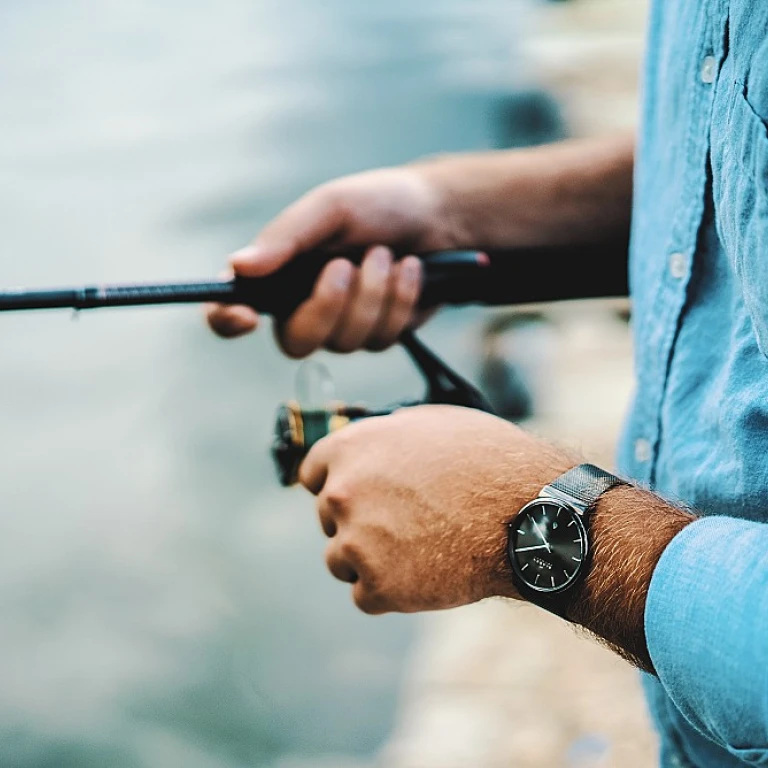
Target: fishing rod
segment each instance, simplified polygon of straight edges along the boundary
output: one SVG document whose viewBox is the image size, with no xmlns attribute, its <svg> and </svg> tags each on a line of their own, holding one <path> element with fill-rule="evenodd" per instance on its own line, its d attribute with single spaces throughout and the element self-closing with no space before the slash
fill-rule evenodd
<svg viewBox="0 0 768 768">
<path fill-rule="evenodd" d="M 418 307 L 423 310 L 443 305 L 483 304 L 491 306 L 627 295 L 627 242 L 623 240 L 590 245 L 498 251 L 445 251 L 422 254 L 423 278 Z M 308 298 L 324 266 L 339 255 L 359 265 L 364 255 L 363 248 L 336 253 L 320 250 L 304 253 L 273 273 L 264 277 L 160 283 L 111 284 L 42 289 L 0 289 L 0 312 L 58 309 L 88 310 L 101 308 L 214 302 L 249 306 L 282 322 Z M 399 403 L 382 410 L 331 402 L 321 407 L 306 408 L 294 401 L 279 408 L 272 451 L 282 485 L 295 484 L 300 463 L 313 444 L 329 433 L 359 419 L 383 414 L 418 403 Z M 426 381 L 427 391 L 422 403 L 452 404 L 494 412 L 486 397 L 424 345 L 410 330 L 399 339 Z"/>
</svg>

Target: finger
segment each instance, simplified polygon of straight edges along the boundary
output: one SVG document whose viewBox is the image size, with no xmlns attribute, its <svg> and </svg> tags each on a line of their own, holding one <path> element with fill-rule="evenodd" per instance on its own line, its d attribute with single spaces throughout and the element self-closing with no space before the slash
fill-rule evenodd
<svg viewBox="0 0 768 768">
<path fill-rule="evenodd" d="M 386 246 L 375 246 L 369 250 L 364 259 L 345 311 L 329 340 L 329 344 L 335 350 L 341 352 L 350 352 L 361 347 L 375 327 L 379 318 L 384 310 L 386 296 L 388 291 L 393 264 L 393 254 Z"/>
<path fill-rule="evenodd" d="M 336 535 L 338 528 L 336 520 L 335 509 L 333 505 L 329 503 L 326 498 L 319 498 L 317 505 L 318 515 L 323 532 L 328 538 L 332 538 Z"/>
<path fill-rule="evenodd" d="M 205 304 L 204 310 L 207 320 L 212 330 L 218 335 L 224 338 L 235 338 L 251 332 L 257 328 L 259 321 L 259 316 L 251 307 L 239 305 L 229 305 L 214 303 Z M 225 269 L 219 272 L 218 277 L 225 280 L 231 280 L 234 276 L 232 269 Z"/>
<path fill-rule="evenodd" d="M 409 325 L 412 321 L 420 293 L 422 282 L 422 265 L 421 260 L 414 256 L 408 256 L 396 265 L 392 287 L 386 307 L 379 320 L 368 339 L 367 347 L 374 351 L 384 349 L 395 343 L 400 335 Z"/>
<path fill-rule="evenodd" d="M 211 328 L 215 333 L 223 338 L 235 338 L 251 332 L 257 328 L 259 320 L 258 314 L 251 308 L 247 306 L 212 304 L 208 304 L 205 308 L 206 318 Z"/>
<path fill-rule="evenodd" d="M 335 541 L 328 545 L 325 558 L 328 569 L 335 578 L 343 582 L 354 584 L 358 583 L 359 577 L 356 567 L 350 560 L 348 554 L 345 550 L 344 546 L 337 541 Z"/>
<path fill-rule="evenodd" d="M 336 432 L 329 435 L 318 441 L 311 449 L 299 467 L 298 482 L 314 495 L 318 495 L 323 491 L 330 469 L 331 462 L 339 450 L 338 445 L 341 440 L 341 432 Z"/>
<path fill-rule="evenodd" d="M 266 226 L 252 244 L 230 255 L 230 261 L 237 274 L 249 277 L 259 277 L 271 273 L 299 254 L 317 247 L 332 239 L 344 228 L 346 215 L 344 207 L 339 205 L 330 185 L 323 185 L 313 190 L 288 207 L 276 218 Z"/>
<path fill-rule="evenodd" d="M 356 269 L 349 261 L 342 259 L 334 259 L 326 265 L 317 281 L 311 297 L 304 302 L 284 324 L 277 328 L 279 341 L 285 353 L 294 358 L 304 357 L 322 346 L 332 334 L 349 300 Z"/>
<path fill-rule="evenodd" d="M 354 584 L 352 595 L 355 605 L 363 612 L 370 615 L 381 615 L 389 610 L 385 601 L 378 593 L 370 589 L 364 579 L 358 578 Z"/>
</svg>

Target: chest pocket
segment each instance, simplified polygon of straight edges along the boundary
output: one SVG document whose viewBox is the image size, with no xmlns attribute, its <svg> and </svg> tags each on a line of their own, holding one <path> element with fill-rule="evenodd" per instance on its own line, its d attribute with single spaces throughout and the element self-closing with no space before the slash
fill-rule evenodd
<svg viewBox="0 0 768 768">
<path fill-rule="evenodd" d="M 713 126 L 713 138 L 718 137 L 717 146 L 713 143 L 713 188 L 719 232 L 733 269 L 741 284 L 745 306 L 750 316 L 759 349 L 768 358 L 768 58 L 768 46 L 762 45 L 751 71 L 747 77 L 731 80 L 732 86 L 726 93 L 725 125 Z"/>
</svg>

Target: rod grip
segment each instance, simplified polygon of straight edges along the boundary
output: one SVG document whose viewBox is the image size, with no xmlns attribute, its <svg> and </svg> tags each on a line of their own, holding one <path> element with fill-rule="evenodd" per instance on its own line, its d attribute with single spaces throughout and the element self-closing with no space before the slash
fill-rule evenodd
<svg viewBox="0 0 768 768">
<path fill-rule="evenodd" d="M 423 255 L 423 282 L 419 302 L 420 308 L 426 309 L 440 305 L 482 304 L 487 305 L 506 305 L 583 298 L 628 296 L 628 245 L 626 237 L 610 241 L 575 246 L 482 251 L 447 251 Z M 242 303 L 282 320 L 291 315 L 301 303 L 310 296 L 318 276 L 331 258 L 327 252 L 312 252 L 300 256 L 266 278 L 235 278 L 232 303 Z M 361 255 L 343 255 L 358 264 Z"/>
</svg>

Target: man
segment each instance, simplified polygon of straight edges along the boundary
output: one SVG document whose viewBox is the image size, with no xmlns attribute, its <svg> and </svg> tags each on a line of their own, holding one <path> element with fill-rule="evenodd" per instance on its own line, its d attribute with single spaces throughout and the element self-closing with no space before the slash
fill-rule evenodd
<svg viewBox="0 0 768 768">
<path fill-rule="evenodd" d="M 268 273 L 306 249 L 331 242 L 372 246 L 359 269 L 338 258 L 327 265 L 311 297 L 278 331 L 285 353 L 299 358 L 322 346 L 340 351 L 385 348 L 412 322 L 420 284 L 418 259 L 393 260 L 389 245 L 420 251 L 450 248 L 550 245 L 612 238 L 632 223 L 630 263 L 637 388 L 619 452 L 621 473 L 638 485 L 626 484 L 577 460 L 501 420 L 465 409 L 417 407 L 348 428 L 316 445 L 302 467 L 301 480 L 317 497 L 321 523 L 330 540 L 326 561 L 334 576 L 351 584 L 356 604 L 369 613 L 449 608 L 495 595 L 528 599 L 588 629 L 643 669 L 647 697 L 661 735 L 661 766 L 768 766 L 768 410 L 768 4 L 749 0 L 656 0 L 651 11 L 643 122 L 638 140 L 582 141 L 524 151 L 444 158 L 345 178 L 313 190 L 270 224 L 251 246 L 233 255 L 234 270 L 251 277 Z M 258 318 L 248 309 L 216 307 L 209 314 L 220 335 L 235 336 L 254 329 Z"/>
</svg>

